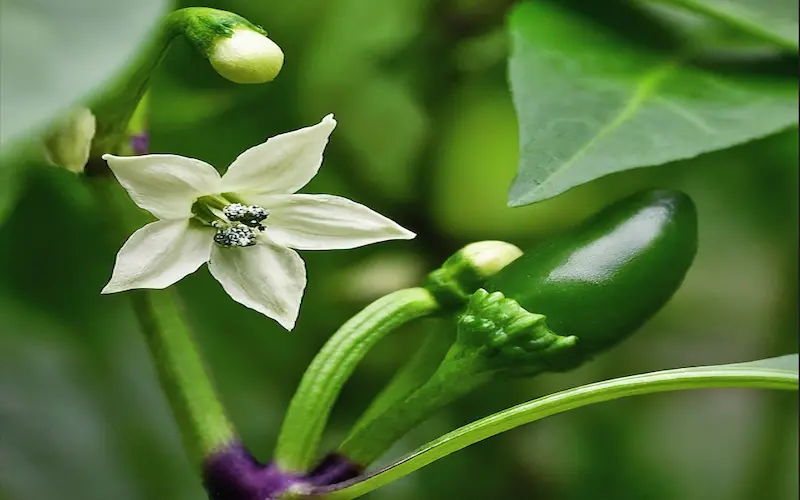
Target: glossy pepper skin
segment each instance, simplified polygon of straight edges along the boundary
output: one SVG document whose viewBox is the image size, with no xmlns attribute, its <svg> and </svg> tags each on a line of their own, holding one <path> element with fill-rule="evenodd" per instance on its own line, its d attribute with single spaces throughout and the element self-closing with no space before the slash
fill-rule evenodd
<svg viewBox="0 0 800 500">
<path fill-rule="evenodd" d="M 636 193 L 609 206 L 577 227 L 537 246 L 507 266 L 486 282 L 488 291 L 500 291 L 529 311 L 545 315 L 550 329 L 560 336 L 575 335 L 579 340 L 562 364 L 562 369 L 569 369 L 619 342 L 634 332 L 660 309 L 680 286 L 695 256 L 697 245 L 697 213 L 693 202 L 684 192 L 652 189 Z"/>
</svg>

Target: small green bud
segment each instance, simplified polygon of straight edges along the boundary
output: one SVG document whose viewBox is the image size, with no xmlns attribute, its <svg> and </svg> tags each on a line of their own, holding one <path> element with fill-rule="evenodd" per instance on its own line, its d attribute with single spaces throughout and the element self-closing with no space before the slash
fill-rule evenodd
<svg viewBox="0 0 800 500">
<path fill-rule="evenodd" d="M 458 318 L 458 331 L 456 345 L 461 353 L 458 357 L 464 357 L 464 352 L 473 351 L 483 357 L 490 370 L 525 376 L 560 368 L 561 354 L 566 352 L 577 343 L 577 338 L 573 336 L 563 337 L 551 332 L 547 326 L 545 316 L 526 311 L 514 300 L 506 297 L 500 292 L 490 293 L 483 289 L 478 289 L 470 298 L 467 308 Z"/>
<path fill-rule="evenodd" d="M 467 302 L 474 291 L 481 287 L 486 279 L 493 275 L 522 255 L 522 251 L 514 245 L 503 241 L 482 241 L 469 244 L 464 247 L 447 259 L 440 268 L 430 273 L 427 278 L 424 286 L 435 295 L 438 301 L 444 305 L 455 307 L 459 307 Z"/>
<path fill-rule="evenodd" d="M 79 108 L 57 122 L 46 134 L 43 141 L 46 159 L 53 164 L 76 173 L 82 173 L 88 160 L 92 141 L 94 137 L 96 128 L 96 122 L 94 114 L 87 108 Z"/>
<path fill-rule="evenodd" d="M 246 27 L 236 27 L 230 35 L 221 35 L 213 41 L 208 54 L 210 63 L 219 74 L 225 78 L 236 83 L 244 84 L 251 83 L 264 83 L 274 80 L 281 70 L 284 60 L 284 53 L 278 45 L 265 35 Z"/>
</svg>

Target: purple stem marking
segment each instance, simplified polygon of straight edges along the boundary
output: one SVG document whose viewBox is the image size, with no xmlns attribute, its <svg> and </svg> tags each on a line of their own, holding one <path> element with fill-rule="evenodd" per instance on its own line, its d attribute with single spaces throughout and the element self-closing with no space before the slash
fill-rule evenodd
<svg viewBox="0 0 800 500">
<path fill-rule="evenodd" d="M 148 153 L 149 147 L 149 136 L 147 132 L 141 132 L 143 133 L 132 135 L 130 138 L 130 144 L 134 154 L 137 155 L 143 155 Z"/>
<path fill-rule="evenodd" d="M 211 500 L 272 500 L 295 484 L 301 484 L 311 487 L 332 485 L 358 476 L 362 469 L 348 461 L 345 457 L 335 454 L 328 455 L 309 475 L 292 474 L 281 470 L 274 464 L 263 464 L 254 458 L 241 443 L 237 442 L 206 459 L 203 472 L 203 482 Z"/>
</svg>

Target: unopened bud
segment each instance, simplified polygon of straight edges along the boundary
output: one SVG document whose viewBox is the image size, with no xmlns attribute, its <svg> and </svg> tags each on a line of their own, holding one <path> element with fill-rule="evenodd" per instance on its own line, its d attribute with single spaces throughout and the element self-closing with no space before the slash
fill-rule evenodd
<svg viewBox="0 0 800 500">
<path fill-rule="evenodd" d="M 94 137 L 96 124 L 94 114 L 88 108 L 81 108 L 74 111 L 55 124 L 46 134 L 44 139 L 45 155 L 48 161 L 57 166 L 65 168 L 76 173 L 82 173 L 88 160 L 92 141 Z"/>
<path fill-rule="evenodd" d="M 503 241 L 482 241 L 467 245 L 447 259 L 440 268 L 430 273 L 426 281 L 425 285 L 437 298 L 442 304 L 458 307 L 464 304 L 477 289 L 482 287 L 486 279 L 496 273 L 522 255 L 522 251 L 514 245 Z"/>
<path fill-rule="evenodd" d="M 280 47 L 268 37 L 247 27 L 236 27 L 230 35 L 222 35 L 215 39 L 209 51 L 209 61 L 216 71 L 225 78 L 236 83 L 244 84 L 249 83 L 263 83 L 271 81 L 280 73 L 284 60 L 284 54 Z"/>
</svg>

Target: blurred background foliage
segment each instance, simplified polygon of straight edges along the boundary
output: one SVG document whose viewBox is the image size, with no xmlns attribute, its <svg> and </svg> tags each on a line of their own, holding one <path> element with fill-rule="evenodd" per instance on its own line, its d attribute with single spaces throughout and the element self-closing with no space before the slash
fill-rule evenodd
<svg viewBox="0 0 800 500">
<path fill-rule="evenodd" d="M 462 244 L 480 239 L 506 239 L 524 248 L 578 221 L 607 203 L 646 186 L 682 188 L 696 200 L 700 217 L 700 249 L 684 286 L 665 309 L 631 340 L 575 372 L 485 387 L 442 412 L 401 441 L 386 460 L 480 416 L 553 391 L 605 378 L 670 367 L 740 361 L 798 352 L 798 145 L 796 129 L 725 151 L 662 166 L 613 174 L 550 200 L 522 208 L 506 208 L 507 193 L 517 165 L 517 125 L 506 81 L 507 37 L 502 23 L 510 1 L 500 0 L 340 0 L 230 1 L 191 3 L 234 11 L 265 27 L 287 54 L 283 72 L 273 84 L 241 87 L 221 79 L 189 45 L 178 39 L 153 81 L 149 122 L 152 151 L 193 156 L 223 168 L 240 152 L 270 136 L 314 123 L 331 111 L 339 121 L 320 174 L 305 191 L 340 194 L 366 204 L 420 234 L 417 239 L 337 252 L 304 252 L 310 280 L 296 330 L 288 334 L 270 320 L 231 301 L 204 268 L 177 284 L 211 372 L 245 441 L 260 459 L 269 459 L 283 413 L 306 365 L 331 332 L 368 302 L 396 288 L 412 286 Z M 0 234 L 0 500 L 76 499 L 87 500 L 195 500 L 205 496 L 185 456 L 125 295 L 99 296 L 118 248 L 102 228 L 103 207 L 94 204 L 81 180 L 67 172 L 34 164 L 28 171 L 18 205 L 0 207 L 7 217 Z M 570 412 L 507 433 L 457 453 L 368 496 L 375 499 L 498 498 L 656 500 L 786 500 L 798 497 L 797 403 L 796 394 L 725 390 L 664 394 L 614 402 Z M 371 353 L 347 386 L 335 410 L 326 440 L 333 448 L 376 393 L 431 329 L 448 326 L 428 319 L 392 335 Z"/>
</svg>

